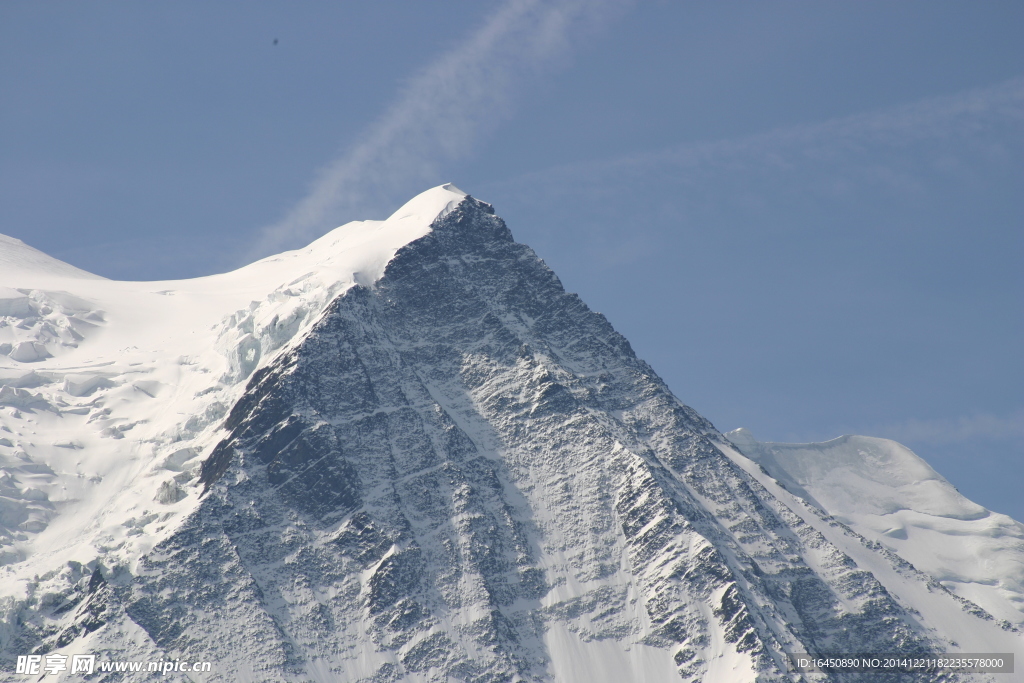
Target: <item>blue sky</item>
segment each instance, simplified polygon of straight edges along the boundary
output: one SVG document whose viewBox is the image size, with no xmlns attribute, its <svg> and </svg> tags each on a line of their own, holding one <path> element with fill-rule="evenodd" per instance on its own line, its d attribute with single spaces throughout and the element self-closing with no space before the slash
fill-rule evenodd
<svg viewBox="0 0 1024 683">
<path fill-rule="evenodd" d="M 0 13 L 0 231 L 108 278 L 139 279 L 190 277 L 228 269 L 271 251 L 295 247 L 350 219 L 382 217 L 422 189 L 448 181 L 495 205 L 518 239 L 533 246 L 570 288 L 610 319 L 683 399 L 725 430 L 746 425 L 762 440 L 820 440 L 851 432 L 896 438 L 916 450 L 974 501 L 1024 519 L 1024 162 L 1024 5 L 1018 2 L 622 2 L 614 0 L 335 3 L 309 2 L 43 3 L 7 0 Z"/>
</svg>

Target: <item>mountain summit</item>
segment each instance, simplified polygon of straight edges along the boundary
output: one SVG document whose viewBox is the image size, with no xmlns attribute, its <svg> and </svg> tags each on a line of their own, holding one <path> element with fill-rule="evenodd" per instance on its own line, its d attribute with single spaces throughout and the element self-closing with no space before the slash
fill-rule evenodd
<svg viewBox="0 0 1024 683">
<path fill-rule="evenodd" d="M 923 462 L 878 440 L 799 448 L 757 443 L 746 431 L 724 434 L 678 399 L 605 319 L 569 292 L 529 247 L 518 243 L 490 207 L 447 184 L 417 197 L 385 221 L 347 224 L 310 245 L 225 274 L 181 282 L 121 283 L 50 270 L 0 275 L 0 293 L 2 524 L 0 664 L 9 673 L 18 654 L 94 652 L 110 660 L 213 661 L 210 681 L 738 681 L 871 680 L 868 675 L 795 673 L 790 654 L 998 652 L 1021 650 L 1022 525 L 951 495 L 938 474 L 915 488 Z M 1003 562 L 996 567 L 955 576 L 938 548 L 905 542 L 940 524 L 944 543 L 975 539 Z M 910 479 L 892 482 L 865 475 L 887 462 Z M 832 469 L 859 476 L 846 499 Z M 985 676 L 946 674 L 929 680 L 987 680 Z M 903 510 L 900 530 L 879 528 Z"/>
</svg>

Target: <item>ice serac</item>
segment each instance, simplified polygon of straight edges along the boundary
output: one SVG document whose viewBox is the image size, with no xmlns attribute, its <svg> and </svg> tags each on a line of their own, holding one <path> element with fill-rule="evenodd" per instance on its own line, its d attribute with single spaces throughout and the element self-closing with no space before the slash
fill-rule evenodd
<svg viewBox="0 0 1024 683">
<path fill-rule="evenodd" d="M 805 677 L 793 672 L 787 653 L 1020 651 L 1019 631 L 784 485 L 676 398 L 603 316 L 588 309 L 527 246 L 517 243 L 489 205 L 459 193 L 438 209 L 436 219 L 343 288 L 288 342 L 254 362 L 224 419 L 203 448 L 201 468 L 172 480 L 186 491 L 183 517 L 158 533 L 134 563 L 72 565 L 65 594 L 54 597 L 26 624 L 11 627 L 7 642 L 42 651 L 82 645 L 123 658 L 215 661 L 211 681 L 715 681 L 871 680 L 870 676 Z M 173 469 L 194 456 L 174 451 L 164 462 Z M 927 680 L 986 680 L 985 676 L 949 676 Z"/>
</svg>

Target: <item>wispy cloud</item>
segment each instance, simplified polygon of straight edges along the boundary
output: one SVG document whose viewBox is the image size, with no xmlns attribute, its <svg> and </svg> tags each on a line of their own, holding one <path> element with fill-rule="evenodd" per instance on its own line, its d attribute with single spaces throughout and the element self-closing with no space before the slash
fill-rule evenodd
<svg viewBox="0 0 1024 683">
<path fill-rule="evenodd" d="M 740 172 L 780 172 L 825 165 L 857 170 L 859 180 L 885 185 L 902 190 L 913 189 L 913 179 L 878 161 L 878 150 L 903 151 L 928 144 L 983 138 L 994 129 L 1017 131 L 1013 139 L 1019 142 L 1024 128 L 1024 78 L 1015 78 L 994 85 L 889 108 L 816 123 L 786 127 L 742 138 L 686 144 L 597 162 L 564 165 L 527 174 L 500 184 L 500 189 L 514 191 L 518 187 L 545 188 L 551 193 L 561 195 L 566 191 L 595 196 L 605 193 L 609 185 L 619 186 L 654 176 L 683 187 L 707 178 Z M 989 148 L 985 152 L 997 155 L 1001 150 Z"/>
<path fill-rule="evenodd" d="M 516 95 L 528 81 L 568 55 L 574 41 L 594 31 L 630 4 L 627 0 L 509 0 L 472 35 L 414 76 L 392 106 L 381 115 L 346 153 L 322 170 L 308 194 L 281 221 L 264 229 L 249 256 L 258 256 L 301 244 L 346 221 L 376 214 L 434 175 L 437 163 L 466 156 L 481 137 L 510 115 Z"/>
<path fill-rule="evenodd" d="M 977 414 L 946 419 L 920 420 L 911 420 L 881 428 L 879 434 L 898 441 L 934 444 L 959 443 L 976 439 L 1001 440 L 1011 440 L 1024 439 L 1024 407 L 1004 417 L 988 414 Z"/>
<path fill-rule="evenodd" d="M 560 165 L 477 187 L 476 193 L 494 203 L 507 217 L 518 216 L 548 228 L 528 235 L 533 247 L 551 252 L 570 242 L 591 262 L 607 269 L 653 262 L 675 236 L 692 240 L 691 227 L 699 226 L 702 231 L 762 239 L 769 229 L 790 240 L 797 231 L 809 235 L 823 226 L 836 226 L 835 216 L 859 215 L 866 221 L 885 221 L 885 217 L 913 209 L 922 215 L 952 188 L 965 187 L 997 175 L 996 169 L 1017 170 L 1024 147 L 1024 78 L 1015 78 L 991 86 L 820 122 L 790 126 L 738 138 L 696 142 L 597 161 Z"/>
</svg>

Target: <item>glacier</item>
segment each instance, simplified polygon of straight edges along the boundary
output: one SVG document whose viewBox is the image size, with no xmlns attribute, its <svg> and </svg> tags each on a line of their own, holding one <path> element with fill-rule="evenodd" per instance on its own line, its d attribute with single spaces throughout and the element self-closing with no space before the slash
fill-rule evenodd
<svg viewBox="0 0 1024 683">
<path fill-rule="evenodd" d="M 13 671 L 17 655 L 95 652 L 108 659 L 212 661 L 213 671 L 180 681 L 720 681 L 879 680 L 868 674 L 800 674 L 788 659 L 794 653 L 1020 652 L 1024 638 L 1024 525 L 968 501 L 914 453 L 892 441 L 852 436 L 821 444 L 763 444 L 743 429 L 724 434 L 678 399 L 603 316 L 587 308 L 527 246 L 517 243 L 492 207 L 447 184 L 417 196 L 386 220 L 348 223 L 300 250 L 273 256 L 232 272 L 187 281 L 117 282 L 86 273 L 5 236 L 0 243 L 0 680 L 27 680 Z M 1013 680 L 1013 674 L 947 674 L 905 680 Z"/>
</svg>

